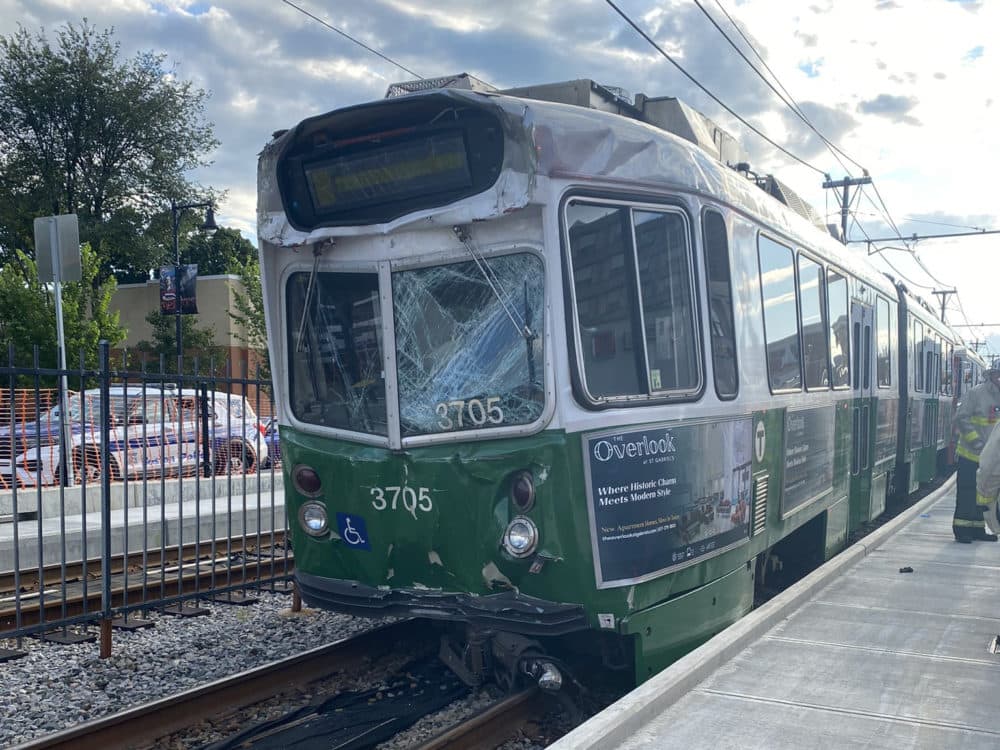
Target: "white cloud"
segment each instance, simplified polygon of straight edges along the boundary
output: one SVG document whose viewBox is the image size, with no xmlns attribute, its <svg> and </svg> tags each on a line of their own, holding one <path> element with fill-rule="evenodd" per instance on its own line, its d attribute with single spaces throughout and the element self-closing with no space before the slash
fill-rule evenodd
<svg viewBox="0 0 1000 750">
<path fill-rule="evenodd" d="M 1000 151 L 1000 132 L 993 92 L 1000 77 L 1000 49 L 993 33 L 1000 27 L 1000 2 L 887 1 L 862 3 L 827 0 L 790 4 L 785 0 L 720 0 L 786 87 L 820 129 L 873 174 L 880 193 L 906 234 L 956 229 L 906 221 L 902 217 L 938 216 L 989 228 L 1000 226 L 992 182 Z M 229 192 L 222 220 L 253 235 L 256 155 L 272 133 L 310 115 L 380 97 L 389 83 L 413 76 L 276 0 L 0 0 L 0 34 L 15 31 L 18 21 L 33 31 L 87 18 L 100 28 L 114 27 L 126 56 L 140 50 L 163 51 L 177 67 L 178 75 L 214 92 L 207 111 L 222 142 L 213 166 L 195 174 L 197 180 Z M 790 161 L 747 131 L 658 54 L 603 1 L 496 0 L 372 0 L 365 4 L 331 4 L 313 0 L 295 0 L 306 9 L 410 69 L 428 77 L 467 71 L 502 87 L 586 77 L 633 92 L 678 96 L 742 138 L 758 170 L 774 172 L 820 210 L 838 213 L 835 197 L 821 190 L 822 175 Z M 690 0 L 632 0 L 619 4 L 670 54 L 726 104 L 824 172 L 843 177 L 843 167 L 751 71 Z M 992 266 L 991 239 L 921 242 L 920 259 L 942 281 L 958 287 L 968 317 L 991 322 L 995 296 L 982 269 Z M 920 267 L 898 252 L 887 258 L 916 282 L 936 286 Z M 751 59 L 755 59 L 714 2 L 703 4 Z M 889 231 L 872 216 L 861 218 L 875 236 Z M 876 213 L 867 197 L 861 210 Z"/>
</svg>

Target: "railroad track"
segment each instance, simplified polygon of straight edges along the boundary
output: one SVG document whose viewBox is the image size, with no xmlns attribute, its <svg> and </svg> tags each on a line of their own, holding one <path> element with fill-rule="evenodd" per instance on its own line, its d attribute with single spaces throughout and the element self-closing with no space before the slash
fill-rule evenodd
<svg viewBox="0 0 1000 750">
<path fill-rule="evenodd" d="M 188 543 L 179 548 L 175 545 L 130 553 L 126 556 L 119 554 L 113 556 L 111 562 L 111 573 L 121 575 L 127 570 L 132 571 L 174 564 L 181 560 L 188 562 L 204 555 L 206 550 L 223 550 L 235 553 L 249 552 L 268 547 L 275 547 L 284 544 L 286 534 L 283 530 L 227 540 L 206 541 Z M 100 557 L 87 560 L 45 565 L 40 572 L 37 567 L 23 568 L 19 571 L 0 571 L 0 597 L 7 596 L 17 590 L 28 592 L 59 585 L 63 581 L 77 581 L 85 577 L 96 578 L 102 574 Z"/>
<path fill-rule="evenodd" d="M 245 539 L 237 538 L 229 542 L 191 544 L 124 556 L 118 555 L 112 559 L 111 588 L 111 606 L 118 607 L 140 603 L 155 608 L 162 601 L 201 592 L 215 596 L 219 588 L 230 589 L 252 581 L 290 576 L 294 569 L 294 561 L 290 551 L 284 549 L 284 531 Z M 22 571 L 17 578 L 11 571 L 0 575 L 0 634 L 50 621 L 99 611 L 102 603 L 102 569 L 100 559 L 65 566 L 55 565 L 39 570 Z"/>
<path fill-rule="evenodd" d="M 539 688 L 532 687 L 503 699 L 483 712 L 447 730 L 419 746 L 417 750 L 468 750 L 472 748 L 492 749 L 534 725 L 540 725 L 548 708 L 547 702 L 540 700 Z"/>
<path fill-rule="evenodd" d="M 370 669 L 381 659 L 407 659 L 415 653 L 434 654 L 439 632 L 426 620 L 406 620 L 378 627 L 355 636 L 293 657 L 115 714 L 18 746 L 18 750 L 112 750 L 116 748 L 165 748 L 191 745 L 204 746 L 206 741 L 248 748 L 278 748 L 286 741 L 280 731 L 297 725 L 311 726 L 309 716 L 284 722 L 279 719 L 253 737 L 238 737 L 238 733 L 267 710 L 261 707 L 269 702 L 315 704 L 329 692 L 338 690 L 323 683 L 342 675 L 359 674 Z M 460 722 L 419 745 L 419 750 L 455 750 L 473 748 L 494 748 L 513 737 L 538 734 L 546 713 L 556 705 L 533 687 L 504 698 L 479 713 Z M 331 742 L 323 742 L 323 747 L 366 747 L 364 720 L 355 717 L 348 733 Z M 361 710 L 377 703 L 362 694 Z M 378 718 L 371 723 L 378 729 Z"/>
<path fill-rule="evenodd" d="M 381 656 L 395 653 L 410 654 L 435 645 L 433 628 L 426 621 L 406 620 L 375 628 L 336 643 L 316 648 L 302 654 L 112 715 L 21 745 L 18 750 L 62 749 L 69 750 L 110 750 L 114 748 L 138 748 L 176 746 L 171 744 L 171 735 L 184 736 L 192 726 L 207 722 L 226 723 L 226 717 L 240 710 L 283 694 L 300 695 L 304 687 L 333 675 L 357 673 Z"/>
</svg>

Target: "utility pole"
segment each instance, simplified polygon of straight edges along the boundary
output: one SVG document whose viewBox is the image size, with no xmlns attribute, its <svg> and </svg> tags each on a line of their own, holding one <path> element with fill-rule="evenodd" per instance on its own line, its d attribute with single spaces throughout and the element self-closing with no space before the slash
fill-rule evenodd
<svg viewBox="0 0 1000 750">
<path fill-rule="evenodd" d="M 940 320 L 945 323 L 945 315 L 946 303 L 948 295 L 954 294 L 958 293 L 956 289 L 951 289 L 947 290 L 933 290 L 932 294 L 941 296 L 941 307 Z"/>
<path fill-rule="evenodd" d="M 858 178 L 847 178 L 837 181 L 830 179 L 827 174 L 827 180 L 822 183 L 823 189 L 842 188 L 841 211 L 842 243 L 847 244 L 847 225 L 850 202 L 850 197 L 849 188 L 853 186 L 858 186 L 867 184 L 871 184 L 872 180 L 866 173 L 865 176 Z"/>
</svg>

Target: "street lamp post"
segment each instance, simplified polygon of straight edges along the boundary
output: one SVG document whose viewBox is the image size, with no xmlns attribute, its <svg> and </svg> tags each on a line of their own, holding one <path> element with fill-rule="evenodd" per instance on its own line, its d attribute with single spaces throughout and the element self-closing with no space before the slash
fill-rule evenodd
<svg viewBox="0 0 1000 750">
<path fill-rule="evenodd" d="M 181 371 L 183 355 L 180 286 L 179 288 L 181 259 L 179 244 L 179 229 L 181 212 L 188 209 L 206 208 L 206 217 L 204 223 L 198 228 L 210 234 L 214 233 L 217 228 L 214 216 L 214 208 L 212 202 L 200 202 L 179 204 L 172 200 L 171 207 L 173 242 L 175 265 L 175 332 L 178 375 Z"/>
</svg>

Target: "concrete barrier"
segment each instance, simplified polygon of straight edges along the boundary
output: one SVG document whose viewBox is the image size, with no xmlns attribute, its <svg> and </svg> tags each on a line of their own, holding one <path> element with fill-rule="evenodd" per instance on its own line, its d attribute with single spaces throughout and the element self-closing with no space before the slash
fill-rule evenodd
<svg viewBox="0 0 1000 750">
<path fill-rule="evenodd" d="M 164 502 L 190 501 L 199 498 L 264 494 L 282 488 L 282 476 L 280 470 L 265 470 L 260 473 L 223 476 L 211 478 L 195 477 L 137 480 L 111 483 L 110 506 L 113 511 L 126 507 L 157 506 Z M 10 522 L 17 516 L 22 518 L 40 513 L 43 518 L 80 515 L 85 507 L 88 512 L 101 511 L 101 487 L 95 483 L 86 486 L 35 488 L 21 489 L 15 493 L 11 490 L 0 491 L 0 519 Z"/>
<path fill-rule="evenodd" d="M 287 528 L 283 490 L 255 497 L 244 506 L 242 497 L 224 498 L 193 500 L 181 504 L 173 503 L 155 507 L 120 509 L 111 516 L 111 555 L 116 556 L 128 552 L 153 551 L 179 544 L 190 544 L 197 540 L 205 544 L 234 537 L 253 536 Z M 22 570 L 66 562 L 70 563 L 101 558 L 103 540 L 102 513 L 94 512 L 81 516 L 6 524 L 0 528 L 0 572 L 11 572 L 15 566 Z"/>
</svg>

